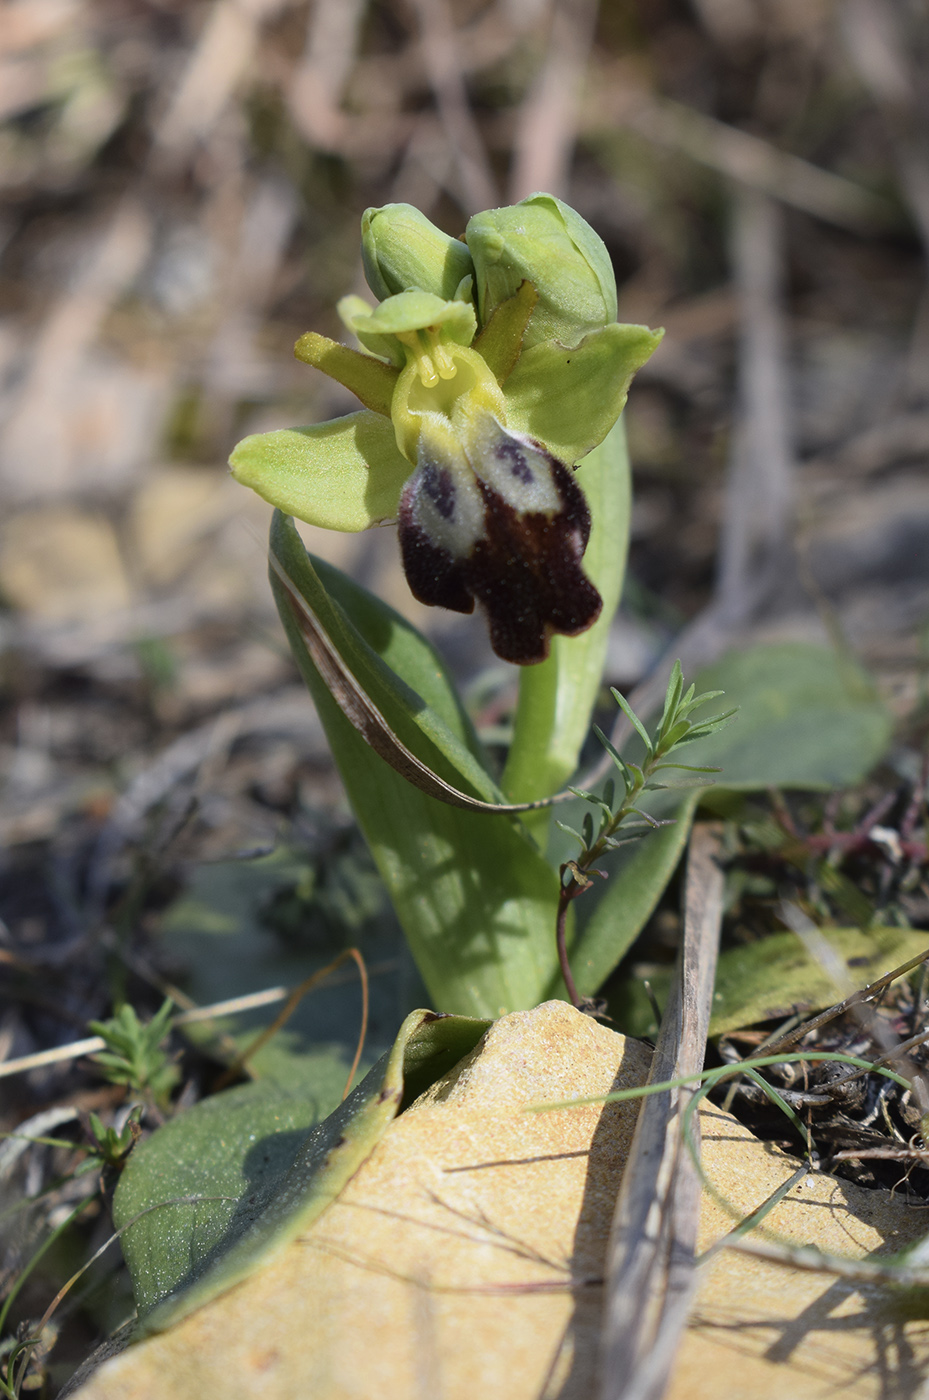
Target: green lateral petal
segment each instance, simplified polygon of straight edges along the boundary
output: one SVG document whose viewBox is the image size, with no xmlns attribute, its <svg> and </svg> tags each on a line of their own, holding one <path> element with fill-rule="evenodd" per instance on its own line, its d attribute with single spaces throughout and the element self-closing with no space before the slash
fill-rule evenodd
<svg viewBox="0 0 929 1400">
<path fill-rule="evenodd" d="M 563 787 L 577 768 L 580 750 L 588 734 L 593 707 L 601 685 L 609 630 L 622 590 L 629 532 L 630 476 L 624 427 L 619 421 L 601 445 L 586 457 L 576 476 L 587 498 L 592 518 L 591 536 L 583 561 L 584 571 L 602 594 L 603 609 L 596 623 L 579 637 L 553 636 L 548 660 L 521 670 L 514 737 L 501 785 L 513 801 L 530 801 L 553 794 Z M 523 818 L 543 844 L 550 813 L 542 812 Z"/>
<path fill-rule="evenodd" d="M 553 341 L 542 342 L 524 351 L 504 386 L 508 425 L 543 441 L 557 455 L 569 463 L 576 463 L 603 440 L 622 412 L 632 375 L 648 360 L 664 334 L 644 327 L 614 323 L 588 335 L 575 349 L 567 349 Z"/>
<path fill-rule="evenodd" d="M 347 532 L 360 531 L 396 518 L 401 490 L 412 468 L 398 451 L 391 420 L 366 409 L 323 424 L 252 435 L 238 444 L 229 459 L 235 479 L 287 514 L 317 526 Z"/>
<path fill-rule="evenodd" d="M 165 1330 L 278 1256 L 295 1238 L 311 1226 L 373 1150 L 398 1111 L 474 1048 L 489 1022 L 458 1017 L 438 1018 L 430 1011 L 417 1010 L 406 1018 L 392 1048 L 330 1117 L 305 1133 L 313 1118 L 312 1105 L 292 1104 L 280 1093 L 265 1105 L 255 1097 L 256 1084 L 208 1099 L 168 1122 L 134 1152 L 121 1178 L 114 1201 L 114 1219 L 125 1228 L 123 1242 L 142 1319 L 138 1336 Z M 272 1142 L 282 1116 L 287 1139 L 299 1138 L 287 1161 L 286 1144 Z M 257 1183 L 255 1167 L 263 1146 L 265 1160 L 276 1158 Z M 189 1194 L 208 1197 L 201 1205 L 175 1198 Z"/>
<path fill-rule="evenodd" d="M 498 305 L 487 324 L 476 339 L 473 348 L 481 355 L 501 386 L 508 378 L 519 357 L 527 324 L 538 301 L 538 295 L 531 282 L 523 281 L 516 293 Z"/>
<path fill-rule="evenodd" d="M 400 374 L 397 368 L 316 333 L 308 332 L 297 341 L 293 351 L 296 358 L 322 371 L 354 393 L 367 409 L 389 418 L 393 389 Z"/>
<path fill-rule="evenodd" d="M 391 897 L 415 959 L 437 1007 L 470 1015 L 496 1015 L 537 1005 L 555 974 L 554 922 L 558 897 L 557 877 L 517 819 L 469 812 L 426 797 L 376 755 L 344 716 L 311 661 L 285 588 L 272 572 L 272 583 L 292 650 L 312 694 L 353 807 Z M 449 783 L 469 784 L 478 796 L 499 801 L 499 790 L 468 748 L 421 697 L 424 689 L 444 684 L 434 658 L 428 682 L 423 676 L 432 650 L 425 641 L 401 658 L 414 630 L 368 595 L 363 624 L 368 640 L 325 591 L 291 522 L 278 515 L 272 525 L 271 551 L 312 608 L 361 684 L 406 746 Z M 381 613 L 377 627 L 370 627 L 371 608 Z M 457 704 L 449 697 L 444 706 L 447 719 Z"/>
</svg>

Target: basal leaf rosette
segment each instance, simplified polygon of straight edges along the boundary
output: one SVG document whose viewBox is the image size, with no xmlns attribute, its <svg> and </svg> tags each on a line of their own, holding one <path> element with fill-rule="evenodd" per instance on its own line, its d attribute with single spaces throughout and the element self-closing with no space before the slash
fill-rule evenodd
<svg viewBox="0 0 929 1400">
<path fill-rule="evenodd" d="M 397 520 L 404 568 L 413 594 L 422 602 L 469 614 L 478 601 L 487 615 L 493 648 L 503 659 L 524 665 L 544 660 L 552 633 L 574 636 L 590 627 L 601 611 L 600 594 L 581 566 L 591 527 L 589 508 L 573 469 L 609 432 L 622 411 L 631 377 L 655 349 L 661 333 L 616 322 L 615 282 L 605 246 L 580 216 L 552 196 L 539 193 L 512 207 L 486 211 L 470 220 L 463 242 L 446 236 L 409 205 L 367 211 L 362 222 L 364 265 L 369 286 L 383 300 L 374 309 L 357 296 L 342 299 L 340 314 L 363 348 L 359 351 L 312 332 L 298 340 L 294 354 L 351 389 L 365 407 L 330 423 L 254 435 L 237 445 L 230 462 L 236 479 L 288 514 L 326 528 L 352 532 Z"/>
</svg>

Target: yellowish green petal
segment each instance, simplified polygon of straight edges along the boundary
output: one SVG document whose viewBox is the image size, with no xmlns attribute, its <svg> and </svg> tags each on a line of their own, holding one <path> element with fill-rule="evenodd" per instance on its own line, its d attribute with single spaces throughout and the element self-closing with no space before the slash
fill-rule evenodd
<svg viewBox="0 0 929 1400">
<path fill-rule="evenodd" d="M 412 468 L 397 448 L 391 420 L 367 409 L 324 424 L 252 435 L 240 442 L 229 459 L 234 478 L 283 512 L 311 524 L 346 532 L 360 531 L 396 518 L 401 490 Z"/>
<path fill-rule="evenodd" d="M 409 290 L 390 297 L 368 315 L 354 315 L 350 325 L 357 334 L 376 335 L 403 335 L 427 329 L 441 330 L 443 339 L 449 339 L 461 345 L 470 345 L 477 330 L 476 314 L 472 305 L 464 301 L 443 299 L 423 291 Z"/>
<path fill-rule="evenodd" d="M 296 358 L 320 370 L 353 392 L 367 409 L 389 417 L 392 396 L 399 374 L 398 368 L 313 332 L 308 332 L 297 341 L 294 351 Z"/>
</svg>

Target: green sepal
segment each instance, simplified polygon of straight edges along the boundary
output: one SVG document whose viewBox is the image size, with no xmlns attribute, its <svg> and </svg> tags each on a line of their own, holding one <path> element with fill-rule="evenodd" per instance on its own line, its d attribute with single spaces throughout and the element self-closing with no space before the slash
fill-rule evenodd
<svg viewBox="0 0 929 1400">
<path fill-rule="evenodd" d="M 647 361 L 664 334 L 641 326 L 613 324 L 591 333 L 573 350 L 549 341 L 524 350 L 504 387 L 508 426 L 543 441 L 559 458 L 573 465 L 604 440 L 623 409 L 633 375 Z"/>
<path fill-rule="evenodd" d="M 288 591 L 273 570 L 271 580 L 291 649 L 312 694 L 351 803 L 389 893 L 433 1003 L 445 1010 L 472 1015 L 495 1015 L 536 1005 L 547 991 L 557 969 L 553 934 L 559 880 L 517 818 L 469 812 L 426 796 L 375 754 L 341 711 L 307 651 Z M 272 523 L 271 550 L 293 586 L 305 597 L 356 678 L 405 745 L 442 778 L 491 801 L 501 801 L 500 790 L 469 749 L 467 737 L 439 717 L 436 692 L 428 706 L 423 697 L 433 687 L 452 687 L 433 648 L 384 603 L 367 593 L 365 609 L 356 611 L 346 591 L 344 610 L 325 589 L 291 522 L 278 514 Z M 452 719 L 453 700 L 444 701 L 446 719 Z"/>
<path fill-rule="evenodd" d="M 364 212 L 361 222 L 363 267 L 368 285 L 380 301 L 406 290 L 416 287 L 446 300 L 453 300 L 463 280 L 473 273 L 471 255 L 465 243 L 442 232 L 424 214 L 410 204 L 394 203 L 378 208 L 369 208 Z"/>
<path fill-rule="evenodd" d="M 587 332 L 615 321 L 617 312 L 615 279 L 610 259 L 602 240 L 577 212 L 550 194 L 536 193 L 512 206 L 483 211 L 470 219 L 465 236 L 474 264 L 481 323 L 485 325 L 498 305 L 514 294 L 523 278 L 533 282 L 540 299 L 528 326 L 524 343 L 528 347 L 550 338 L 574 346 Z"/>
<path fill-rule="evenodd" d="M 398 1112 L 475 1047 L 490 1022 L 417 1010 L 407 1016 L 393 1045 L 345 1101 L 303 1138 L 286 1170 L 283 1164 L 256 1188 L 249 1178 L 261 1164 L 258 1136 L 273 1139 L 276 1118 L 285 1114 L 297 1131 L 312 1121 L 312 1105 L 287 1104 L 287 1096 L 267 1089 L 268 1108 L 263 1110 L 254 1085 L 206 1100 L 166 1124 L 134 1154 L 124 1172 L 114 1200 L 114 1220 L 124 1228 L 123 1243 L 143 1319 L 136 1337 L 164 1331 L 273 1260 L 314 1223 L 371 1153 Z M 217 1187 L 240 1191 L 238 1202 L 216 1202 Z M 171 1201 L 191 1190 L 208 1198 L 199 1206 L 192 1200 Z"/>
<path fill-rule="evenodd" d="M 538 295 L 533 285 L 527 281 L 523 281 L 515 294 L 499 304 L 475 341 L 473 347 L 483 358 L 501 386 L 509 377 L 519 357 L 526 327 L 538 300 Z"/>
<path fill-rule="evenodd" d="M 234 478 L 283 512 L 311 524 L 345 532 L 357 532 L 396 518 L 402 487 L 411 473 L 410 463 L 399 453 L 391 420 L 367 409 L 315 426 L 277 430 L 244 438 L 229 457 Z"/>
<path fill-rule="evenodd" d="M 314 332 L 307 332 L 295 343 L 294 354 L 296 358 L 320 370 L 353 392 L 366 408 L 389 418 L 392 396 L 399 374 L 398 368 Z"/>
</svg>

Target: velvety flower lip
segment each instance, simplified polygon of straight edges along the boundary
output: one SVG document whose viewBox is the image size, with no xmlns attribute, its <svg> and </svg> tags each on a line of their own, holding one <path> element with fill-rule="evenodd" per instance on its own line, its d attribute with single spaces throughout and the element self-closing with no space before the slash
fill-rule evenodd
<svg viewBox="0 0 929 1400">
<path fill-rule="evenodd" d="M 552 634 L 574 636 L 592 626 L 603 608 L 599 592 L 581 567 L 591 528 L 589 510 L 573 466 L 605 438 L 621 412 L 631 377 L 657 346 L 661 333 L 617 323 L 613 272 L 603 243 L 578 214 L 544 193 L 471 219 L 464 244 L 443 234 L 418 212 L 400 204 L 366 212 L 363 221 L 364 264 L 370 287 L 383 300 L 373 308 L 358 296 L 343 297 L 338 310 L 363 347 L 360 352 L 311 332 L 300 338 L 294 353 L 353 390 L 365 408 L 331 423 L 256 435 L 241 442 L 230 459 L 234 475 L 280 509 L 314 524 L 351 531 L 398 519 L 402 561 L 412 592 L 422 602 L 469 614 L 478 603 L 487 616 L 493 649 L 504 659 L 526 666 L 546 659 Z"/>
<path fill-rule="evenodd" d="M 402 492 L 399 519 L 399 536 L 405 574 L 417 600 L 463 613 L 472 613 L 476 599 L 487 615 L 493 649 L 500 658 L 523 666 L 546 658 L 552 632 L 575 636 L 594 624 L 602 608 L 600 594 L 583 572 L 581 560 L 590 535 L 590 515 L 586 500 L 568 468 L 540 443 L 505 429 L 487 414 L 475 434 L 476 449 L 471 460 L 448 462 L 424 448 L 418 466 Z"/>
</svg>

